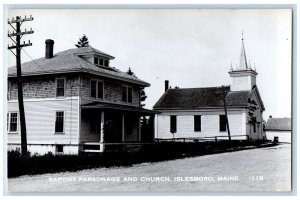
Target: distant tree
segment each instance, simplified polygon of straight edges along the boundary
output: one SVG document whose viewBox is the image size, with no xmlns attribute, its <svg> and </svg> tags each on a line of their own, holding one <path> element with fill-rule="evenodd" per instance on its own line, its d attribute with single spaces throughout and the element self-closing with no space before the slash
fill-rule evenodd
<svg viewBox="0 0 300 200">
<path fill-rule="evenodd" d="M 147 97 L 145 92 L 143 88 L 140 92 L 140 96 L 141 106 L 142 107 L 146 105 L 141 103 L 145 101 Z M 136 78 L 137 78 L 137 77 L 133 71 L 132 71 L 130 67 L 129 68 L 127 72 L 126 71 L 127 74 Z"/>
<path fill-rule="evenodd" d="M 144 107 L 146 105 L 141 102 L 144 102 L 146 100 L 147 96 L 144 90 L 144 89 L 141 90 L 140 99 L 141 103 L 141 107 Z"/>
<path fill-rule="evenodd" d="M 179 89 L 179 87 L 177 86 L 175 86 L 174 89 Z"/>
<path fill-rule="evenodd" d="M 89 47 L 90 46 L 89 43 L 88 39 L 86 35 L 84 35 L 80 38 L 79 39 L 79 40 L 77 44 L 74 45 L 79 48 L 82 47 Z"/>
</svg>

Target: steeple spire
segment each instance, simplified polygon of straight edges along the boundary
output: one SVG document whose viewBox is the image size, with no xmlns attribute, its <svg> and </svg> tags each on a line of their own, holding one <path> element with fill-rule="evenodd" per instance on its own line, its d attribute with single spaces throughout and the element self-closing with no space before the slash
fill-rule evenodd
<svg viewBox="0 0 300 200">
<path fill-rule="evenodd" d="M 232 83 L 230 87 L 231 92 L 232 91 L 243 91 L 247 90 L 250 91 L 252 90 L 254 85 L 256 85 L 256 77 L 258 73 L 254 70 L 252 68 L 250 60 L 249 60 L 248 64 L 247 61 L 244 44 L 244 40 L 243 31 L 242 32 L 242 44 L 240 58 L 240 64 L 238 67 L 236 64 L 236 68 L 235 70 L 231 70 L 228 72 L 230 76 L 232 79 Z M 254 67 L 255 69 L 255 65 L 254 63 Z"/>
<path fill-rule="evenodd" d="M 242 44 L 240 58 L 240 69 L 248 69 L 248 66 L 246 56 L 244 44 L 243 29 L 242 32 Z"/>
</svg>

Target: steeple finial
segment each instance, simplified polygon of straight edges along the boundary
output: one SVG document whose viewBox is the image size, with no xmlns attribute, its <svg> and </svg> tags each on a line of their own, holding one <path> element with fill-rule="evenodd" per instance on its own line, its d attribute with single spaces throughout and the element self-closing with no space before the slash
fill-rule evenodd
<svg viewBox="0 0 300 200">
<path fill-rule="evenodd" d="M 244 40 L 243 35 L 243 28 L 242 31 L 242 42 Z"/>
</svg>

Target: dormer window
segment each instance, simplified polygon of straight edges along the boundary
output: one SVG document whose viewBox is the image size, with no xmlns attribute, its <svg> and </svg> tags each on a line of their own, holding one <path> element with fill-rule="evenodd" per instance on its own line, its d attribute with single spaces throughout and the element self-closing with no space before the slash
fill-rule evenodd
<svg viewBox="0 0 300 200">
<path fill-rule="evenodd" d="M 94 57 L 94 64 L 98 65 L 98 60 L 100 60 L 96 57 Z"/>
<path fill-rule="evenodd" d="M 109 67 L 109 60 L 101 58 L 95 57 L 94 58 L 94 63 L 95 65 L 100 66 Z"/>
<path fill-rule="evenodd" d="M 102 66 L 103 66 L 103 59 L 99 59 L 99 65 Z"/>
<path fill-rule="evenodd" d="M 107 60 L 104 61 L 104 66 L 108 67 L 109 65 L 109 61 Z"/>
</svg>

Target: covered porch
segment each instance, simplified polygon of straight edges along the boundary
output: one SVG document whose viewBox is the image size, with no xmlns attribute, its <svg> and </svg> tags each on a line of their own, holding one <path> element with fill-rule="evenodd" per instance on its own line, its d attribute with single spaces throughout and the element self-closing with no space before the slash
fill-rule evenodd
<svg viewBox="0 0 300 200">
<path fill-rule="evenodd" d="M 95 102 L 87 104 L 81 106 L 80 134 L 79 138 L 81 146 L 80 151 L 85 152 L 123 151 L 129 148 L 138 148 L 143 145 L 153 143 L 154 139 L 154 117 L 155 111 L 149 110 L 143 108 L 124 105 L 120 105 L 98 102 Z M 147 116 L 147 130 L 143 126 L 141 118 Z"/>
</svg>

